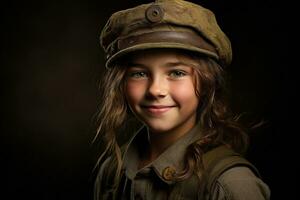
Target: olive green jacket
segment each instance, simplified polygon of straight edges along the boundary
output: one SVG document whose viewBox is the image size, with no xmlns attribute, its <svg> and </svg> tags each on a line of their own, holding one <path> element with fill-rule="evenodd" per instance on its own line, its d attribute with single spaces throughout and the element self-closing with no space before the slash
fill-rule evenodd
<svg viewBox="0 0 300 200">
<path fill-rule="evenodd" d="M 112 188 L 112 178 L 114 174 L 115 166 L 114 162 L 109 157 L 102 165 L 95 182 L 94 200 L 118 199 L 127 200 L 150 199 L 148 200 L 183 199 L 199 199 L 222 200 L 261 200 L 270 199 L 270 191 L 268 186 L 261 180 L 255 167 L 242 157 L 225 146 L 221 146 L 210 151 L 204 155 L 203 160 L 207 176 L 208 176 L 204 187 L 199 186 L 198 178 L 194 175 L 183 181 L 173 180 L 173 175 L 182 170 L 185 150 L 188 145 L 199 139 L 199 127 L 197 126 L 172 145 L 154 161 L 141 169 L 138 169 L 139 156 L 139 152 L 145 144 L 146 138 L 146 128 L 141 129 L 132 139 L 124 153 L 124 158 L 122 174 L 120 180 L 118 189 Z"/>
</svg>

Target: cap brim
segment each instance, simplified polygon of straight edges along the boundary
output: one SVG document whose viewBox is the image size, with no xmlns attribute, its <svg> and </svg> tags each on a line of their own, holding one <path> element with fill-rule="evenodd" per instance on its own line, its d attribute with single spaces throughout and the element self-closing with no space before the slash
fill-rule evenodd
<svg viewBox="0 0 300 200">
<path fill-rule="evenodd" d="M 158 43 L 145 43 L 132 46 L 125 49 L 121 50 L 115 54 L 110 57 L 106 62 L 106 67 L 109 68 L 113 65 L 113 63 L 129 53 L 130 53 L 143 50 L 152 49 L 180 49 L 194 52 L 199 53 L 203 55 L 205 55 L 217 60 L 219 60 L 219 59 L 218 55 L 213 52 L 203 49 L 197 48 L 197 47 L 185 44 L 177 43 L 173 43 L 167 42 L 169 43 L 160 42 Z"/>
</svg>

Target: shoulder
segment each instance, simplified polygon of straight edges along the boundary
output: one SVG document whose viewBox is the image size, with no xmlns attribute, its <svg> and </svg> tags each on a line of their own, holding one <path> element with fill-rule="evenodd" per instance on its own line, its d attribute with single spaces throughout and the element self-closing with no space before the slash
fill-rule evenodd
<svg viewBox="0 0 300 200">
<path fill-rule="evenodd" d="M 95 187 L 99 189 L 100 188 L 102 188 L 108 185 L 111 185 L 115 175 L 115 173 L 117 169 L 117 164 L 116 157 L 114 156 L 110 156 L 98 165 L 100 165 L 98 172 L 96 176 L 95 183 Z M 127 147 L 126 145 L 125 145 L 120 148 L 121 152 L 122 157 Z"/>
<path fill-rule="evenodd" d="M 100 167 L 96 176 L 95 182 L 94 183 L 94 187 L 95 193 L 100 193 L 104 186 L 105 180 L 104 180 L 107 174 L 109 167 L 112 158 L 111 157 L 107 158 L 101 165 L 100 163 Z"/>
<path fill-rule="evenodd" d="M 113 157 L 108 157 L 100 166 L 100 168 L 96 177 L 94 184 L 94 200 L 97 200 L 112 199 L 115 189 L 114 185 L 115 171 L 115 167 L 116 165 L 114 161 Z"/>
<path fill-rule="evenodd" d="M 250 168 L 243 166 L 237 166 L 227 170 L 220 175 L 216 181 L 213 188 L 213 200 L 226 199 L 233 200 L 237 199 L 262 200 L 270 199 L 270 192 L 269 188 L 261 179 L 256 176 Z"/>
<path fill-rule="evenodd" d="M 97 179 L 102 179 L 104 173 L 105 174 L 106 172 L 109 168 L 109 166 L 112 162 L 112 157 L 108 157 L 105 161 L 104 159 L 104 162 L 101 163 L 100 166 L 97 176 Z"/>
<path fill-rule="evenodd" d="M 101 178 L 107 173 L 116 169 L 116 157 L 111 155 L 107 158 L 101 163 L 99 163 L 100 167 L 99 165 L 98 175 L 97 173 L 97 178 Z M 127 148 L 127 144 L 124 144 L 124 145 L 120 147 L 121 155 L 123 158 L 123 155 Z"/>
</svg>

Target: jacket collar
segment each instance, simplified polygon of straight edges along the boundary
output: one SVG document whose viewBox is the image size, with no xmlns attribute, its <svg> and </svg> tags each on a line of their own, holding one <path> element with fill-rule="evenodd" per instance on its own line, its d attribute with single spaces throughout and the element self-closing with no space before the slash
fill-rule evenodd
<svg viewBox="0 0 300 200">
<path fill-rule="evenodd" d="M 125 174 L 129 179 L 133 180 L 137 174 L 149 173 L 152 168 L 153 170 L 161 180 L 168 184 L 176 183 L 172 179 L 168 181 L 165 177 L 165 173 L 166 168 L 171 168 L 178 172 L 182 170 L 184 166 L 184 157 L 187 147 L 201 137 L 200 124 L 198 123 L 195 127 L 173 144 L 169 147 L 155 160 L 141 169 L 138 169 L 139 157 L 139 152 L 140 146 L 147 145 L 148 141 L 148 135 L 147 128 L 144 126 L 136 133 L 129 143 L 124 155 L 124 159 L 123 166 L 125 169 Z"/>
</svg>

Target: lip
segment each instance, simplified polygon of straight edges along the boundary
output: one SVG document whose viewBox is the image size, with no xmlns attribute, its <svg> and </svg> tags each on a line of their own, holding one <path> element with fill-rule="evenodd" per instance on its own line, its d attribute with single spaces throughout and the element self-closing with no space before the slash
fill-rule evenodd
<svg viewBox="0 0 300 200">
<path fill-rule="evenodd" d="M 172 108 L 176 106 L 157 105 L 142 105 L 144 106 L 140 106 L 149 113 L 151 114 L 158 115 L 165 113 L 172 109 Z"/>
</svg>

